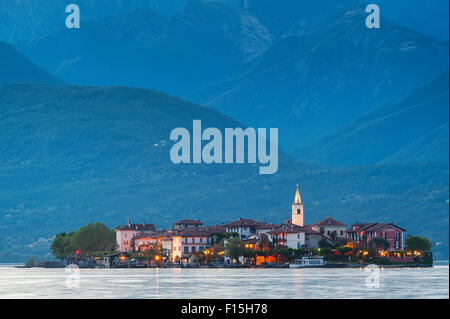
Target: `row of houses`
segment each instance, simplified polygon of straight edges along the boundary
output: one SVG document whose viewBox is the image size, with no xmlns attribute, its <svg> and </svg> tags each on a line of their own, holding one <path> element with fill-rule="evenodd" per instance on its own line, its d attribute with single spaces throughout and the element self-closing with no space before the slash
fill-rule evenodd
<svg viewBox="0 0 450 319">
<path fill-rule="evenodd" d="M 118 252 L 143 252 L 156 247 L 161 247 L 172 261 L 176 262 L 184 256 L 188 256 L 209 249 L 217 242 L 219 237 L 225 233 L 236 233 L 248 246 L 253 248 L 262 237 L 266 237 L 273 244 L 296 249 L 301 248 L 318 248 L 320 240 L 324 239 L 330 242 L 340 241 L 350 241 L 367 245 L 371 238 L 379 237 L 384 238 L 389 244 L 388 250 L 403 250 L 404 244 L 404 234 L 406 230 L 392 223 L 355 223 L 348 230 L 346 225 L 328 216 L 324 219 L 308 226 L 303 223 L 304 212 L 299 190 L 297 186 L 292 207 L 291 217 L 280 224 L 266 223 L 244 218 L 231 222 L 218 225 L 205 226 L 200 220 L 182 220 L 175 222 L 170 230 L 157 230 L 153 224 L 133 224 L 129 221 L 125 226 L 116 229 L 116 240 Z"/>
</svg>

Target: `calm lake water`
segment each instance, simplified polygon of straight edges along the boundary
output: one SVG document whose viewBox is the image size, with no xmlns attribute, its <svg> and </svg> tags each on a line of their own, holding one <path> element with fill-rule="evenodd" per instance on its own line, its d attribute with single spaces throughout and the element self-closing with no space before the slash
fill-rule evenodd
<svg viewBox="0 0 450 319">
<path fill-rule="evenodd" d="M 33 268 L 29 269 L 19 269 L 9 265 L 0 265 L 0 298 L 226 298 L 389 298 L 449 298 L 449 264 L 435 266 L 431 268 L 400 268 L 392 269 L 384 268 L 367 270 L 369 269 L 81 269 L 77 270 Z"/>
</svg>

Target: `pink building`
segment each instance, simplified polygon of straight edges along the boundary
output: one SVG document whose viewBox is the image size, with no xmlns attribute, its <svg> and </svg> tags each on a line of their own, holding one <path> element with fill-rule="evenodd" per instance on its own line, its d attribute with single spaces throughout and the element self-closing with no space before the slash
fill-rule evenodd
<svg viewBox="0 0 450 319">
<path fill-rule="evenodd" d="M 138 235 L 144 232 L 153 232 L 157 230 L 153 224 L 144 224 L 146 223 L 138 224 L 132 224 L 128 220 L 128 224 L 119 228 L 115 230 L 116 232 L 116 240 L 117 250 L 120 252 L 134 251 L 133 242 L 133 238 Z"/>
<path fill-rule="evenodd" d="M 190 255 L 202 251 L 211 247 L 212 245 L 212 235 L 210 232 L 203 229 L 186 229 L 180 233 L 181 238 L 180 247 L 174 247 L 175 251 L 179 251 L 183 255 Z"/>
<path fill-rule="evenodd" d="M 180 261 L 182 257 L 188 257 L 198 252 L 211 248 L 213 241 L 213 234 L 205 229 L 187 228 L 181 231 L 160 231 L 136 233 L 132 235 L 130 243 L 126 246 L 122 245 L 127 251 L 144 252 L 154 247 L 161 247 L 163 252 L 163 257 L 167 257 L 174 262 Z"/>
<path fill-rule="evenodd" d="M 387 250 L 404 250 L 404 233 L 406 230 L 398 226 L 393 223 L 356 223 L 358 224 L 353 224 L 351 228 L 346 231 L 347 238 L 355 242 L 364 244 L 364 245 L 368 246 L 369 241 L 373 238 L 378 237 L 386 239 L 389 244 L 389 248 Z"/>
</svg>

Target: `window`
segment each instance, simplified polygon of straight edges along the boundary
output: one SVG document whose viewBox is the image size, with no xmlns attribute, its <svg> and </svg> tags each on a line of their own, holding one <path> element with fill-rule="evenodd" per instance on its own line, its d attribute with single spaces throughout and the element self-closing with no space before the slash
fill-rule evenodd
<svg viewBox="0 0 450 319">
<path fill-rule="evenodd" d="M 202 247 L 201 245 L 199 248 L 199 251 L 203 251 L 204 249 L 203 245 Z"/>
<path fill-rule="evenodd" d="M 299 242 L 297 242 L 297 249 L 301 248 L 301 243 Z"/>
<path fill-rule="evenodd" d="M 396 232 L 395 237 L 396 240 L 399 240 L 400 238 L 400 232 Z"/>
<path fill-rule="evenodd" d="M 192 238 L 192 243 L 195 243 L 195 238 Z"/>
<path fill-rule="evenodd" d="M 330 235 L 330 231 L 328 229 L 327 234 L 328 235 Z"/>
<path fill-rule="evenodd" d="M 340 234 L 342 237 L 344 233 L 341 229 Z"/>
<path fill-rule="evenodd" d="M 128 234 L 126 233 L 125 232 L 124 237 L 127 237 Z"/>
<path fill-rule="evenodd" d="M 203 241 L 203 238 L 200 238 L 200 243 L 204 242 Z"/>
<path fill-rule="evenodd" d="M 187 254 L 189 253 L 189 248 L 190 247 L 186 246 L 184 248 L 184 253 Z"/>
<path fill-rule="evenodd" d="M 298 233 L 298 239 L 302 238 L 301 237 L 300 233 L 299 235 Z"/>
<path fill-rule="evenodd" d="M 297 213 L 298 215 L 301 214 L 301 210 L 299 209 L 297 209 Z"/>
<path fill-rule="evenodd" d="M 400 247 L 399 242 L 400 241 L 395 241 L 395 248 L 398 249 L 399 249 L 399 245 Z"/>
<path fill-rule="evenodd" d="M 194 245 L 191 249 L 191 252 L 194 253 L 196 252 L 196 248 Z"/>
</svg>

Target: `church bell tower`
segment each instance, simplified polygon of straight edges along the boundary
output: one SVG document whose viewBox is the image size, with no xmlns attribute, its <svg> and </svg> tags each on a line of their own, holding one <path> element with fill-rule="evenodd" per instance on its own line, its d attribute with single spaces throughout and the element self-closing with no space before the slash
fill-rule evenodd
<svg viewBox="0 0 450 319">
<path fill-rule="evenodd" d="M 303 204 L 302 204 L 298 186 L 297 184 L 294 202 L 292 205 L 292 224 L 300 226 L 303 226 Z"/>
</svg>

